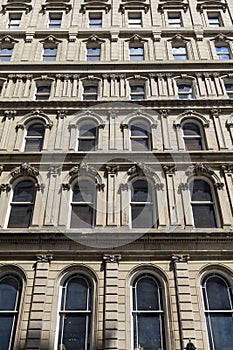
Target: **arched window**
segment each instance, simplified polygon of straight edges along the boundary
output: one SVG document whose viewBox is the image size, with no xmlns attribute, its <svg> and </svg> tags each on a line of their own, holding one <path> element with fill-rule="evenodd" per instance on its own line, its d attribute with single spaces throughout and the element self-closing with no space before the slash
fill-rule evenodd
<svg viewBox="0 0 233 350">
<path fill-rule="evenodd" d="M 88 124 L 81 125 L 79 129 L 78 144 L 78 150 L 81 151 L 92 151 L 96 150 L 97 144 L 97 128 L 95 125 L 88 123 Z"/>
<path fill-rule="evenodd" d="M 223 350 L 227 349 L 232 350 L 233 348 L 233 305 L 232 290 L 230 286 L 226 280 L 221 275 L 213 273 L 209 275 L 203 280 L 202 287 L 204 306 L 209 342 L 210 350 Z"/>
<path fill-rule="evenodd" d="M 9 350 L 13 349 L 18 316 L 22 285 L 17 277 L 13 275 L 9 274 L 0 278 L 0 334 L 1 344 L 0 348 L 4 350 Z"/>
<path fill-rule="evenodd" d="M 30 152 L 37 152 L 42 150 L 44 137 L 45 129 L 44 125 L 43 124 L 38 122 L 33 124 L 28 127 L 26 136 L 25 141 L 25 151 Z"/>
<path fill-rule="evenodd" d="M 95 214 L 95 208 L 96 187 L 94 181 L 81 179 L 76 182 L 73 187 L 72 199 L 71 206 L 71 219 L 70 228 L 90 228 L 94 226 Z"/>
<path fill-rule="evenodd" d="M 196 179 L 190 184 L 191 198 L 191 203 L 194 223 L 195 227 L 200 228 L 213 228 L 217 227 L 217 223 L 215 209 L 214 201 L 210 184 L 208 182 L 201 179 Z"/>
<path fill-rule="evenodd" d="M 184 123 L 182 128 L 183 130 L 183 137 L 186 149 L 191 151 L 194 150 L 202 150 L 204 149 L 203 144 L 203 140 L 201 132 L 199 125 L 190 121 L 191 122 L 186 122 Z"/>
<path fill-rule="evenodd" d="M 133 282 L 132 289 L 132 304 L 133 340 L 133 349 L 154 350 L 159 350 L 157 349 L 166 350 L 165 340 L 164 317 L 164 312 L 162 292 L 161 284 L 153 275 L 147 274 L 142 274 Z"/>
<path fill-rule="evenodd" d="M 143 124 L 139 123 L 136 124 L 131 126 L 130 130 L 131 132 L 130 141 L 131 139 L 131 150 L 134 151 L 146 151 L 150 149 L 150 144 L 148 128 Z"/>
<path fill-rule="evenodd" d="M 133 228 L 150 228 L 154 227 L 154 198 L 153 200 L 154 192 L 151 183 L 143 179 L 138 179 L 132 183 L 131 188 L 131 220 Z"/>
<path fill-rule="evenodd" d="M 59 314 L 59 325 L 58 344 L 57 349 L 59 350 L 63 349 L 70 350 L 91 350 L 91 332 L 92 320 L 93 298 L 93 286 L 90 280 L 84 274 L 75 274 L 66 280 L 62 287 L 61 304 Z"/>
<path fill-rule="evenodd" d="M 36 191 L 35 187 L 35 183 L 31 180 L 23 180 L 14 187 L 12 200 L 10 206 L 10 213 L 8 225 L 9 228 L 28 228 L 31 224 L 34 206 Z"/>
</svg>

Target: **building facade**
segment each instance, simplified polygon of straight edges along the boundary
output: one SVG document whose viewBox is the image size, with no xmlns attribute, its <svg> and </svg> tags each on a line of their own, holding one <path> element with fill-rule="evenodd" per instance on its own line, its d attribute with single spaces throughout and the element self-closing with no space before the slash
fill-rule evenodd
<svg viewBox="0 0 233 350">
<path fill-rule="evenodd" d="M 233 350 L 233 217 L 233 7 L 232 0 L 36 0 L 0 0 L 0 29 L 0 264 L 0 350 L 184 350 Z"/>
</svg>

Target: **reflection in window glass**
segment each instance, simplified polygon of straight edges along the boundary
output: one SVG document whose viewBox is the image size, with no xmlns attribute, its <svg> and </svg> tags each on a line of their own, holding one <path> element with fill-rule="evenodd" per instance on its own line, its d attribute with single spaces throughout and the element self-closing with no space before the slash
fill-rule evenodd
<svg viewBox="0 0 233 350">
<path fill-rule="evenodd" d="M 229 47 L 227 46 L 218 46 L 220 45 L 216 46 L 216 53 L 219 60 L 229 60 L 231 58 L 230 53 Z"/>
<path fill-rule="evenodd" d="M 163 302 L 162 297 L 162 291 L 160 282 L 151 275 L 145 274 L 138 277 L 134 282 L 132 287 L 133 307 L 132 313 L 134 337 L 134 349 L 143 348 L 143 350 L 159 350 L 157 349 L 165 350 L 164 318 Z"/>
<path fill-rule="evenodd" d="M 206 277 L 203 282 L 202 287 L 203 296 L 207 327 L 209 339 L 209 345 L 211 350 L 221 350 L 226 349 L 233 350 L 233 322 L 232 291 L 229 285 L 225 279 L 221 275 L 215 274 L 211 274 Z"/>
<path fill-rule="evenodd" d="M 25 151 L 28 152 L 36 152 L 41 151 L 43 144 L 44 135 L 45 129 L 43 124 L 39 123 L 35 123 L 35 124 L 30 125 L 27 130 L 26 140 L 25 145 Z"/>
<path fill-rule="evenodd" d="M 92 151 L 96 150 L 97 129 L 97 127 L 93 125 L 89 124 L 84 124 L 86 125 L 82 125 L 79 130 L 78 145 L 78 150 L 81 151 Z"/>
<path fill-rule="evenodd" d="M 201 133 L 200 128 L 197 124 L 190 122 L 186 122 L 183 126 L 183 135 L 185 146 L 187 150 L 201 150 L 203 149 Z"/>
<path fill-rule="evenodd" d="M 188 59 L 187 55 L 187 51 L 185 46 L 174 46 L 172 47 L 173 59 L 176 60 L 186 60 Z"/>
<path fill-rule="evenodd" d="M 169 12 L 168 15 L 168 26 L 171 27 L 182 27 L 182 22 L 181 13 L 179 12 Z"/>
<path fill-rule="evenodd" d="M 150 183 L 145 180 L 137 180 L 133 182 L 131 190 L 131 219 L 133 228 L 150 228 L 154 226 L 154 213 L 152 193 L 153 193 L 152 187 Z"/>
<path fill-rule="evenodd" d="M 149 150 L 149 138 L 148 131 L 145 125 L 141 124 L 136 124 L 138 125 L 132 125 L 131 128 L 131 138 L 130 136 L 131 142 L 131 150 L 134 151 L 145 151 Z"/>
<path fill-rule="evenodd" d="M 57 349 L 76 350 L 91 350 L 91 331 L 92 309 L 92 286 L 89 280 L 85 275 L 77 274 L 69 278 L 62 287 L 61 305 L 59 315 L 60 319 L 59 326 L 58 345 Z"/>
<path fill-rule="evenodd" d="M 1 46 L 0 49 L 0 61 L 10 61 L 11 59 L 11 58 L 13 51 L 13 47 L 11 46 Z"/>
</svg>

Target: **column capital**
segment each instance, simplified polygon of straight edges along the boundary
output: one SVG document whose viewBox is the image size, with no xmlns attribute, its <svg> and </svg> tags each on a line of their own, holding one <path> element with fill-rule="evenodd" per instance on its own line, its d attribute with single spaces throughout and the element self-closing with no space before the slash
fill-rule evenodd
<svg viewBox="0 0 233 350">
<path fill-rule="evenodd" d="M 107 255 L 103 255 L 103 262 L 106 263 L 119 263 L 120 259 L 121 261 L 121 256 L 120 254 L 114 255 L 109 255 L 105 254 Z"/>
<path fill-rule="evenodd" d="M 187 263 L 190 259 L 190 255 L 188 254 L 184 254 L 186 255 L 180 254 L 182 255 L 172 255 L 171 260 L 173 263 L 180 262 L 185 262 Z"/>
<path fill-rule="evenodd" d="M 53 261 L 53 255 L 51 254 L 39 254 L 41 255 L 37 255 L 36 258 L 36 263 L 42 262 L 43 263 L 50 263 L 51 261 L 52 259 Z"/>
</svg>

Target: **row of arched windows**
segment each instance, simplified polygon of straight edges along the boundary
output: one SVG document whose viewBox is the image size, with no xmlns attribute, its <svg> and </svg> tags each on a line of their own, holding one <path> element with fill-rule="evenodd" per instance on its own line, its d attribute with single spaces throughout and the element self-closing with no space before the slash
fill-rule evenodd
<svg viewBox="0 0 233 350">
<path fill-rule="evenodd" d="M 131 228 L 156 228 L 159 224 L 159 204 L 156 196 L 156 192 L 152 182 L 142 177 L 133 179 L 129 185 L 129 190 L 128 207 L 130 218 L 129 223 Z M 95 214 L 98 207 L 96 183 L 90 178 L 80 178 L 74 182 L 71 187 L 70 202 L 70 208 L 67 214 L 67 226 L 71 228 L 91 228 L 95 226 Z M 212 184 L 208 181 L 202 178 L 195 178 L 190 183 L 190 204 L 192 209 L 193 219 L 193 226 L 199 228 L 214 228 L 220 226 L 218 211 L 218 207 L 216 202 Z M 26 228 L 31 225 L 36 195 L 36 191 L 35 182 L 29 178 L 16 183 L 13 190 L 10 202 L 10 208 L 7 226 L 9 228 Z"/>
<path fill-rule="evenodd" d="M 131 349 L 156 350 L 168 350 L 169 348 L 167 339 L 168 321 L 167 313 L 168 305 L 165 298 L 164 284 L 160 277 L 150 272 L 146 272 L 137 275 L 132 281 L 131 286 L 131 303 L 132 345 Z M 58 350 L 64 349 L 69 350 L 92 350 L 92 342 L 94 319 L 93 314 L 95 299 L 94 281 L 85 273 L 81 272 L 77 272 L 62 280 L 60 287 L 59 316 L 57 324 L 57 338 L 55 342 L 55 349 Z M 233 297 L 231 284 L 225 276 L 217 272 L 206 274 L 201 282 L 202 298 L 209 343 L 209 350 L 231 350 L 233 342 Z M 22 282 L 19 277 L 13 274 L 8 274 L 0 277 L 0 328 L 1 350 L 9 350 L 13 349 L 20 304 L 20 300 L 22 296 Z"/>
<path fill-rule="evenodd" d="M 185 149 L 189 151 L 198 151 L 207 149 L 206 144 L 203 127 L 197 122 L 192 120 L 188 120 L 182 123 L 182 134 Z M 148 124 L 141 122 L 137 122 L 131 125 L 129 134 L 130 142 L 129 147 L 131 151 L 149 151 L 153 149 L 151 131 Z M 89 122 L 80 126 L 77 133 L 76 144 L 77 142 L 76 150 L 85 152 L 97 150 L 99 141 L 98 138 L 98 126 L 93 123 Z M 36 123 L 30 124 L 26 131 L 23 149 L 26 152 L 39 152 L 43 149 L 43 145 L 45 132 L 45 125 L 41 122 L 37 121 Z"/>
</svg>

